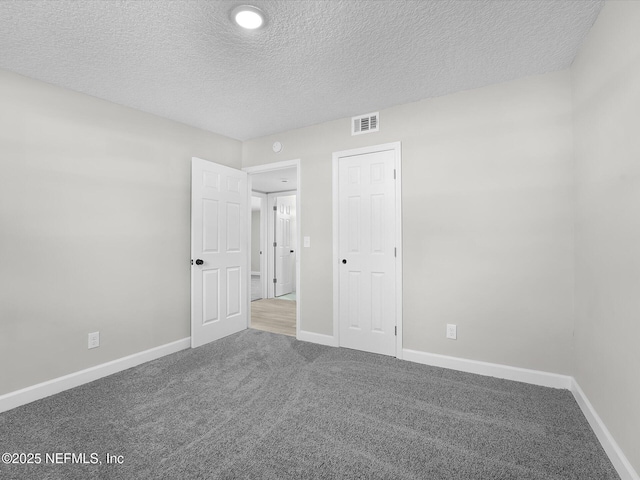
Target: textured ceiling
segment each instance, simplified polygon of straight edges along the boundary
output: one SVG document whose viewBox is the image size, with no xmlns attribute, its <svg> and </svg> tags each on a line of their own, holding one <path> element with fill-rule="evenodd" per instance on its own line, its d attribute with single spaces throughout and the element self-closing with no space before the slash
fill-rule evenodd
<svg viewBox="0 0 640 480">
<path fill-rule="evenodd" d="M 252 186 L 252 190 L 264 193 L 271 193 L 291 190 L 295 190 L 297 187 L 297 171 L 296 167 L 292 167 L 283 169 L 251 174 Z"/>
<path fill-rule="evenodd" d="M 0 68 L 89 94 L 241 140 L 377 110 L 394 105 L 569 67 L 604 0 L 367 0 L 257 0 L 253 1 L 177 0 L 0 0 Z M 229 11 L 241 2 L 256 5 L 268 14 L 268 27 L 256 32 L 243 31 L 229 22 Z"/>
</svg>

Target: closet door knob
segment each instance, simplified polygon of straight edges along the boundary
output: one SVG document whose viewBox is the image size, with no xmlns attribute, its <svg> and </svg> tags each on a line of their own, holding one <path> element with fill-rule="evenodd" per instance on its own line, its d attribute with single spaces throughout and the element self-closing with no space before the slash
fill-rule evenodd
<svg viewBox="0 0 640 480">
<path fill-rule="evenodd" d="M 195 265 L 203 265 L 204 263 L 205 262 L 201 259 L 197 259 L 195 263 L 197 264 Z"/>
</svg>

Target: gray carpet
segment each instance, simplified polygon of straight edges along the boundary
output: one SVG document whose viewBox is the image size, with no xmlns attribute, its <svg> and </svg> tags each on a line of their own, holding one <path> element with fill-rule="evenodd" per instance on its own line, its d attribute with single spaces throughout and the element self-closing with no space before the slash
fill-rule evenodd
<svg viewBox="0 0 640 480">
<path fill-rule="evenodd" d="M 0 415 L 0 452 L 39 452 L 43 455 L 51 452 L 97 453 L 103 465 L 54 464 L 0 466 L 0 477 L 16 479 L 360 479 L 611 479 L 618 478 L 570 392 L 435 368 L 347 349 L 337 349 L 298 341 L 290 337 L 253 330 L 247 330 L 198 349 L 180 352 L 13 410 Z M 124 464 L 105 465 L 105 453 L 124 455 Z"/>
</svg>

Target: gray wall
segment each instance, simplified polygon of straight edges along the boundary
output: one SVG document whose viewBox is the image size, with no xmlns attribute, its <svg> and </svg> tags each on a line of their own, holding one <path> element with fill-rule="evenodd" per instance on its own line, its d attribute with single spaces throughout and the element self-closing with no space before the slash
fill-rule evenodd
<svg viewBox="0 0 640 480">
<path fill-rule="evenodd" d="M 190 336 L 190 157 L 198 156 L 231 166 L 240 167 L 241 143 L 230 139 L 0 70 L 0 291 L 0 394 L 5 393 Z M 87 350 L 87 333 L 101 331 L 101 347 Z"/>
<path fill-rule="evenodd" d="M 640 178 L 640 2 L 607 2 L 588 36 L 571 69 L 574 95 L 574 128 L 577 198 L 576 244 L 576 295 L 575 378 L 637 471 L 640 471 Z"/>
<path fill-rule="evenodd" d="M 243 166 L 301 158 L 302 209 L 300 213 L 302 236 L 311 236 L 311 248 L 301 248 L 301 330 L 332 335 L 332 152 L 393 141 L 402 141 L 404 249 L 404 348 L 567 374 L 571 373 L 573 318 L 573 228 L 571 100 L 569 71 L 562 71 L 391 108 L 380 112 L 381 132 L 351 137 L 349 118 L 244 142 L 243 147 Z M 445 323 L 458 324 L 458 341 L 445 340 Z M 283 154 L 274 154 L 270 147 L 276 139 L 284 144 Z"/>
</svg>

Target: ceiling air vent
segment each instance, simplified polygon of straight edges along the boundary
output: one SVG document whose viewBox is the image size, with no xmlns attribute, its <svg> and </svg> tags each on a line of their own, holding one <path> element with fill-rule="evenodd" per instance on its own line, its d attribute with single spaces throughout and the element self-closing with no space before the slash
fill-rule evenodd
<svg viewBox="0 0 640 480">
<path fill-rule="evenodd" d="M 357 135 L 367 133 L 375 132 L 379 131 L 379 112 L 371 113 L 365 115 L 361 115 L 356 117 L 352 117 L 352 135 Z"/>
</svg>

